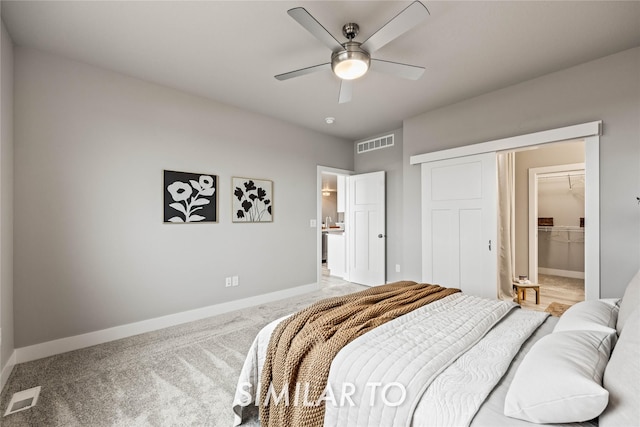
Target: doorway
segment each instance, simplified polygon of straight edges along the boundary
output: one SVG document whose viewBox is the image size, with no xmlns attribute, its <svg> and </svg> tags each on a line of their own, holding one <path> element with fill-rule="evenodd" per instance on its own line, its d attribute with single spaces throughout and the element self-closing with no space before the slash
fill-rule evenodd
<svg viewBox="0 0 640 427">
<path fill-rule="evenodd" d="M 340 263 L 336 263 L 338 257 L 343 259 L 342 264 L 346 264 L 346 238 L 344 234 L 346 214 L 345 198 L 346 194 L 345 181 L 346 177 L 352 175 L 353 171 L 321 166 L 317 166 L 317 225 L 318 231 L 317 254 L 317 263 L 318 269 L 317 278 L 318 284 L 332 276 L 347 280 L 346 267 L 339 268 Z M 329 261 L 332 254 L 331 264 L 333 268 L 333 275 L 329 267 Z M 344 239 L 345 245 L 340 245 L 340 238 Z M 329 245 L 333 248 L 334 253 L 330 254 Z M 335 253 L 340 251 L 340 247 L 344 247 L 342 253 Z"/>
<path fill-rule="evenodd" d="M 346 274 L 345 262 L 346 258 L 345 219 L 345 183 L 346 175 L 337 173 L 321 172 L 322 181 L 321 190 L 322 209 L 321 224 L 322 241 L 321 260 L 323 276 L 332 276 L 344 279 Z"/>
<path fill-rule="evenodd" d="M 567 307 L 585 299 L 585 204 L 586 184 L 584 163 L 573 163 L 529 168 L 528 179 L 529 192 L 528 217 L 529 260 L 528 270 L 531 281 L 540 285 L 542 293 L 545 297 L 558 305 Z M 571 149 L 572 159 L 580 160 L 583 156 L 584 148 L 582 141 L 561 148 Z"/>
<path fill-rule="evenodd" d="M 513 163 L 513 216 L 512 253 L 511 278 L 526 285 L 539 286 L 539 293 L 531 290 L 524 291 L 533 294 L 522 303 L 523 307 L 540 311 L 547 310 L 553 303 L 552 310 L 561 310 L 585 299 L 585 230 L 584 226 L 585 212 L 585 143 L 583 139 L 549 143 L 509 152 Z M 534 292 L 540 299 L 538 304 L 533 298 Z M 507 299 L 510 295 L 505 291 L 503 295 Z M 506 204 L 500 203 L 501 211 Z"/>
<path fill-rule="evenodd" d="M 312 227 L 318 227 L 317 254 L 318 271 L 317 278 L 319 284 L 326 276 L 322 273 L 326 271 L 330 276 L 367 286 L 378 286 L 385 283 L 386 275 L 386 222 L 385 218 L 386 206 L 385 171 L 371 172 L 357 175 L 350 171 L 318 166 L 317 173 L 317 220 L 312 220 Z M 323 182 L 328 183 L 331 175 L 335 176 L 336 191 L 329 187 L 323 188 Z M 335 192 L 336 201 L 327 203 L 329 210 L 323 211 L 323 199 L 330 197 Z M 334 205 L 336 214 L 337 222 L 331 214 Z"/>
<path fill-rule="evenodd" d="M 545 296 L 545 305 L 551 303 L 565 309 L 572 305 L 585 299 L 585 243 L 588 237 L 585 227 L 585 197 L 587 190 L 584 162 L 532 168 L 529 169 L 528 186 L 529 184 L 528 223 L 529 256 L 528 270 L 531 281 L 540 285 L 541 294 Z M 577 154 L 582 147 L 578 146 Z"/>
<path fill-rule="evenodd" d="M 590 300 L 600 298 L 599 203 L 599 138 L 602 123 L 597 121 L 523 135 L 440 151 L 411 156 L 410 164 L 421 164 L 424 172 L 427 163 L 484 153 L 494 153 L 506 151 L 537 149 L 536 147 L 546 146 L 552 143 L 581 139 L 584 143 L 585 180 L 588 191 L 585 195 L 585 236 L 589 238 L 585 240 L 585 299 Z M 432 244 L 431 235 L 426 232 L 433 224 L 425 220 L 423 211 L 422 232 L 422 250 L 423 256 Z M 424 204 L 426 186 L 423 180 L 422 191 L 422 199 Z M 427 276 L 426 265 L 423 259 L 423 277 Z M 505 287 L 509 292 L 511 283 L 509 277 Z M 486 245 L 478 246 L 478 251 L 486 251 Z M 494 251 L 494 263 L 498 262 L 497 251 Z M 517 195 L 527 197 L 527 191 L 517 193 Z"/>
</svg>

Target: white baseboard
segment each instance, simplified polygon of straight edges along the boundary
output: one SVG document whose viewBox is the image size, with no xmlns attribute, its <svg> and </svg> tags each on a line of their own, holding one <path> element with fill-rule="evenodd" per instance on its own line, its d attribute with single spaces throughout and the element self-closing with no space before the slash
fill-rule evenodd
<svg viewBox="0 0 640 427">
<path fill-rule="evenodd" d="M 18 348 L 14 351 L 14 363 L 22 363 L 115 340 L 161 329 L 233 311 L 308 293 L 319 289 L 319 283 L 313 283 L 292 288 L 223 303 L 128 324 L 74 336 L 59 339 L 24 347 Z"/>
<path fill-rule="evenodd" d="M 540 274 L 552 275 L 570 278 L 583 279 L 585 278 L 585 272 L 565 270 L 539 267 L 537 272 Z"/>
<path fill-rule="evenodd" d="M 16 364 L 16 351 L 14 350 L 9 358 L 7 362 L 2 368 L 0 375 L 0 392 L 3 390 L 15 364 Z"/>
</svg>

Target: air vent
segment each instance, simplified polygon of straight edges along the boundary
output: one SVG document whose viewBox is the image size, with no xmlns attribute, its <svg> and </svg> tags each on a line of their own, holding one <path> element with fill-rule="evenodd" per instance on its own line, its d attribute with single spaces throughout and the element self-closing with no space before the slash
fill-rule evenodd
<svg viewBox="0 0 640 427">
<path fill-rule="evenodd" d="M 38 386 L 36 387 L 18 392 L 13 395 L 6 411 L 4 415 L 5 416 L 28 409 L 34 407 L 37 403 L 41 388 L 42 387 Z"/>
<path fill-rule="evenodd" d="M 358 154 L 366 152 L 383 148 L 389 147 L 394 145 L 394 134 L 389 135 L 374 139 L 357 143 L 357 152 Z"/>
</svg>

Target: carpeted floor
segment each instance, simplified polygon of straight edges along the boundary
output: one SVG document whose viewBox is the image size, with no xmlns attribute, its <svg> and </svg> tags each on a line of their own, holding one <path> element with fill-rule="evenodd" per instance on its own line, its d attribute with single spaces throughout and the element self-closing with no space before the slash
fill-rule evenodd
<svg viewBox="0 0 640 427">
<path fill-rule="evenodd" d="M 15 366 L 0 399 L 0 409 L 3 414 L 13 393 L 40 385 L 42 388 L 38 406 L 0 419 L 0 425 L 8 427 L 37 426 L 230 426 L 232 422 L 231 404 L 238 375 L 248 349 L 258 331 L 266 324 L 275 319 L 304 307 L 319 299 L 362 290 L 364 287 L 324 276 L 321 290 L 301 296 L 132 337 Z"/>
<path fill-rule="evenodd" d="M 13 393 L 40 385 L 42 388 L 37 406 L 0 419 L 0 425 L 5 427 L 42 426 L 231 426 L 233 420 L 231 404 L 238 376 L 248 349 L 258 331 L 269 322 L 324 298 L 362 290 L 364 287 L 325 276 L 321 290 L 301 296 L 107 343 L 15 366 L 0 399 L 0 407 L 3 415 Z"/>
</svg>

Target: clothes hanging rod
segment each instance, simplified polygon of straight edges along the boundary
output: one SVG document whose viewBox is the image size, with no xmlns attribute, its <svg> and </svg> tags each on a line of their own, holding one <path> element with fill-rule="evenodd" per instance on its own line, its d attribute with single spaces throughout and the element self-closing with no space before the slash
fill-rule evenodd
<svg viewBox="0 0 640 427">
<path fill-rule="evenodd" d="M 538 230 L 541 231 L 567 231 L 584 232 L 584 227 L 576 226 L 538 226 Z"/>
<path fill-rule="evenodd" d="M 584 177 L 586 173 L 565 174 L 567 173 L 563 174 L 556 174 L 549 176 L 538 176 L 538 179 L 563 179 L 569 177 Z"/>
</svg>

